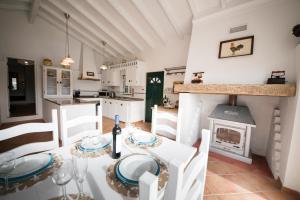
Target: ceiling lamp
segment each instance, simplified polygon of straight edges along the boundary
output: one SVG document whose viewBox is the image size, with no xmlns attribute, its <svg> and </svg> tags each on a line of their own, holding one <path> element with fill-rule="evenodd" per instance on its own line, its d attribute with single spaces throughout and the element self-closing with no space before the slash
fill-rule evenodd
<svg viewBox="0 0 300 200">
<path fill-rule="evenodd" d="M 66 37 L 65 52 L 65 58 L 62 60 L 61 65 L 65 66 L 69 66 L 74 63 L 74 60 L 70 57 L 69 48 L 69 30 L 68 23 L 70 16 L 69 14 L 65 13 L 66 23 Z"/>
<path fill-rule="evenodd" d="M 108 68 L 108 66 L 103 62 L 104 60 L 105 48 L 106 42 L 104 41 L 102 41 L 103 49 L 102 57 L 102 61 L 103 63 L 100 67 L 101 70 L 107 70 Z"/>
</svg>

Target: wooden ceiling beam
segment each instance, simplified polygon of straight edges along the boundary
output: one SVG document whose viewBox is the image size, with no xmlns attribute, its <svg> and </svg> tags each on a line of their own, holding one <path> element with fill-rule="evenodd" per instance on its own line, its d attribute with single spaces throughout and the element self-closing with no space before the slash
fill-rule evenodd
<svg viewBox="0 0 300 200">
<path fill-rule="evenodd" d="M 146 6 L 144 2 L 139 0 L 131 0 L 131 1 L 135 7 L 140 13 L 144 18 L 153 30 L 157 35 L 161 41 L 165 44 L 166 42 L 166 37 L 165 39 L 164 34 L 160 26 L 157 22 L 153 16 L 153 13 L 149 12 L 149 10 Z"/>
<path fill-rule="evenodd" d="M 54 15 L 47 9 L 45 9 L 42 5 L 41 7 L 41 11 L 38 15 L 42 18 L 50 23 L 60 30 L 64 32 L 65 32 L 65 22 L 63 18 L 56 15 Z M 98 53 L 106 58 L 110 59 L 110 58 L 114 57 L 110 54 L 106 53 L 103 52 L 102 48 L 91 41 L 87 39 L 78 32 L 75 30 L 70 26 L 71 31 L 69 32 L 70 36 L 83 43 L 93 49 Z"/>
<path fill-rule="evenodd" d="M 112 26 L 132 43 L 138 51 L 141 51 L 145 49 L 145 47 L 146 43 L 141 39 L 134 29 L 132 29 L 120 15 L 113 8 L 107 1 L 103 0 L 101 1 L 87 0 L 87 4 L 88 3 L 97 10 L 98 13 L 109 22 Z"/>
<path fill-rule="evenodd" d="M 38 14 L 41 2 L 41 0 L 32 0 L 31 9 L 29 15 L 29 23 L 33 24 Z"/>
<path fill-rule="evenodd" d="M 67 0 L 67 2 L 71 5 L 88 19 L 92 22 L 100 29 L 108 35 L 118 43 L 124 48 L 125 48 L 132 54 L 137 53 L 135 52 L 139 51 L 138 47 L 133 43 L 126 37 L 120 33 L 108 20 L 103 17 L 101 13 L 99 13 L 95 7 L 88 2 L 90 1 L 80 2 L 82 1 Z M 88 6 L 90 6 L 89 10 L 83 7 Z M 84 6 L 82 5 L 85 4 Z"/>
<path fill-rule="evenodd" d="M 137 22 L 135 18 L 136 17 L 131 15 L 133 14 L 129 12 L 128 11 L 124 6 L 122 3 L 126 2 L 124 1 L 121 2 L 117 0 L 108 0 L 107 2 L 118 12 L 120 16 L 122 16 L 125 21 L 133 28 L 146 43 L 149 47 L 154 48 L 156 42 L 155 41 Z"/>
<path fill-rule="evenodd" d="M 181 28 L 176 21 L 176 19 L 174 15 L 173 14 L 172 6 L 171 8 L 170 5 L 168 1 L 164 0 L 158 0 L 159 4 L 161 8 L 164 12 L 167 18 L 177 34 L 180 38 L 183 38 L 184 35 L 182 30 Z"/>
<path fill-rule="evenodd" d="M 93 36 L 93 37 L 100 42 L 97 43 L 101 43 L 101 41 L 103 41 L 107 42 L 106 48 L 108 48 L 116 54 L 123 55 L 127 54 L 127 49 L 124 48 L 112 39 L 105 33 L 94 24 L 87 19 L 86 18 L 86 17 L 76 10 L 73 6 L 69 4 L 64 1 L 57 1 L 51 0 L 53 1 L 47 1 L 63 12 L 67 12 L 71 15 L 71 19 L 77 23 Z"/>
</svg>

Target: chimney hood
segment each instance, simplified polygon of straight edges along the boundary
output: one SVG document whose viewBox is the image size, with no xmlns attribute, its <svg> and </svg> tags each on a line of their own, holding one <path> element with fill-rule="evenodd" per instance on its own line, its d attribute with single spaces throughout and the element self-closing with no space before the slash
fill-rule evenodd
<svg viewBox="0 0 300 200">
<path fill-rule="evenodd" d="M 87 80 L 100 81 L 98 72 L 97 68 L 96 59 L 96 52 L 87 46 L 83 44 L 81 44 L 80 65 L 79 66 L 79 67 L 81 75 L 80 76 L 78 79 L 81 80 Z"/>
</svg>

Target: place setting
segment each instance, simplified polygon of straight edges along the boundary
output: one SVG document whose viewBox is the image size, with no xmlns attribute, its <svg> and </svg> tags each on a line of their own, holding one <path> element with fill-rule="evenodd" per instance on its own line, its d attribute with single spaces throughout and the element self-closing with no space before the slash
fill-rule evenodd
<svg viewBox="0 0 300 200">
<path fill-rule="evenodd" d="M 162 140 L 161 136 L 147 132 L 144 131 L 140 129 L 133 127 L 129 127 L 128 130 L 128 135 L 125 139 L 125 143 L 130 147 L 137 147 L 146 149 L 148 148 L 157 147 L 161 145 L 162 144 Z"/>
<path fill-rule="evenodd" d="M 107 136 L 101 135 L 100 134 L 98 135 L 88 136 L 84 137 L 71 148 L 71 154 L 80 157 L 88 157 L 93 158 L 101 156 L 111 152 L 111 145 L 112 140 L 111 136 Z"/>
<path fill-rule="evenodd" d="M 63 160 L 61 156 L 55 154 L 47 153 L 33 154 L 18 158 L 15 158 L 15 153 L 11 151 L 2 154 L 0 158 L 0 195 L 3 195 L 26 189 L 46 179 L 53 174 L 53 172 L 57 169 L 63 164 Z"/>
<path fill-rule="evenodd" d="M 158 177 L 158 189 L 159 191 L 165 187 L 169 177 L 167 165 L 161 161 L 157 158 L 147 154 L 134 153 L 126 156 L 120 159 L 114 164 L 110 165 L 107 169 L 106 180 L 110 187 L 115 191 L 123 195 L 123 196 L 136 198 L 139 194 L 139 178 L 147 171 Z"/>
</svg>

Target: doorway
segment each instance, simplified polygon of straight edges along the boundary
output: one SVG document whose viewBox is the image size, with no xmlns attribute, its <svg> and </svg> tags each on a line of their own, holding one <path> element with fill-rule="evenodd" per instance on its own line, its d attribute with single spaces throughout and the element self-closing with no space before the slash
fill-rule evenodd
<svg viewBox="0 0 300 200">
<path fill-rule="evenodd" d="M 163 96 L 164 82 L 164 71 L 159 71 L 161 72 L 151 72 L 147 73 L 146 78 L 146 96 L 145 115 L 145 121 L 147 122 L 151 122 L 152 120 L 152 109 L 151 109 L 154 105 L 158 105 L 158 106 L 162 105 Z"/>
<path fill-rule="evenodd" d="M 36 115 L 35 81 L 34 66 L 34 61 L 30 60 L 12 58 L 8 58 L 7 62 L 8 70 L 8 74 L 9 106 L 9 117 L 16 117 Z"/>
</svg>

